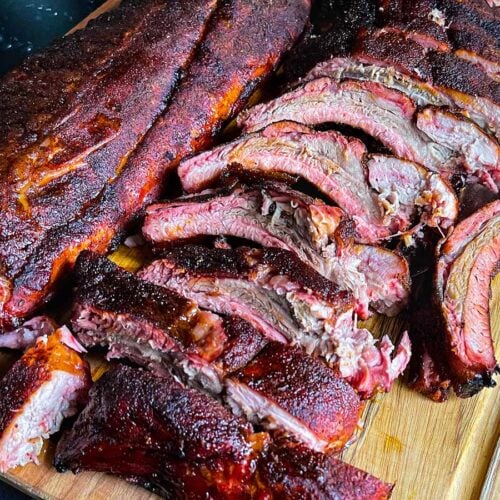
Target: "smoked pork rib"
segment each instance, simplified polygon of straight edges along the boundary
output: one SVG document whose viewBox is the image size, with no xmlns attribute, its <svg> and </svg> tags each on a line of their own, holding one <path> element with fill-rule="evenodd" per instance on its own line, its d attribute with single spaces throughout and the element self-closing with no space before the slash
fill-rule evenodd
<svg viewBox="0 0 500 500">
<path fill-rule="evenodd" d="M 43 439 L 59 430 L 63 418 L 74 415 L 86 402 L 89 389 L 92 383 L 88 363 L 77 354 L 84 351 L 65 326 L 49 336 L 40 337 L 34 346 L 27 350 L 0 382 L 0 472 L 5 472 L 11 468 L 31 462 L 36 462 L 43 445 Z"/>
<path fill-rule="evenodd" d="M 461 144 L 456 143 L 453 133 L 463 126 L 462 121 L 468 119 L 457 117 L 449 112 L 445 123 L 433 121 L 432 125 L 437 127 L 430 138 L 425 132 L 429 124 L 427 119 L 414 123 L 416 117 L 428 110 L 418 111 L 416 105 L 407 95 L 378 83 L 367 81 L 344 80 L 339 83 L 327 76 L 310 81 L 267 103 L 257 105 L 241 114 L 237 122 L 248 132 L 259 130 L 272 123 L 289 120 L 308 125 L 316 125 L 328 122 L 335 122 L 359 128 L 380 141 L 401 158 L 416 162 L 435 172 L 439 172 L 446 177 L 456 173 L 473 173 L 489 184 L 492 189 L 496 189 L 494 180 L 498 178 L 500 168 L 498 143 L 470 121 L 467 127 L 476 127 L 471 137 L 465 136 Z"/>
<path fill-rule="evenodd" d="M 414 75 L 409 75 L 388 64 L 383 60 L 375 60 L 365 63 L 354 57 L 348 58 L 333 58 L 317 65 L 306 75 L 305 81 L 322 77 L 329 77 L 338 80 L 348 79 L 378 82 L 389 88 L 395 89 L 407 95 L 419 106 L 424 106 L 428 105 L 439 106 L 455 107 L 480 126 L 490 131 L 496 138 L 500 137 L 500 106 L 477 95 L 470 95 L 445 87 L 438 87 L 422 80 Z"/>
<path fill-rule="evenodd" d="M 400 232 L 407 231 L 418 214 L 417 205 L 423 208 L 422 221 L 432 226 L 448 227 L 456 217 L 457 211 L 456 198 L 452 190 L 438 175 L 434 176 L 415 164 L 392 157 L 377 155 L 368 155 L 367 149 L 360 140 L 346 136 L 334 131 L 319 132 L 301 125 L 288 122 L 276 122 L 257 132 L 250 134 L 183 161 L 179 166 L 178 173 L 185 191 L 193 192 L 213 183 L 232 165 L 236 165 L 247 171 L 270 176 L 281 173 L 299 176 L 307 180 L 342 208 L 354 220 L 360 241 L 374 243 Z M 416 182 L 412 197 L 409 193 L 402 198 L 411 197 L 400 206 L 390 202 L 392 185 L 405 189 L 402 179 L 398 179 L 399 171 L 412 171 Z M 385 186 L 380 189 L 376 180 L 373 186 L 366 177 L 366 170 L 381 164 L 386 173 L 391 188 L 387 191 Z"/>
<path fill-rule="evenodd" d="M 442 316 L 445 339 L 446 358 L 455 391 L 462 397 L 470 397 L 485 386 L 492 385 L 492 376 L 497 368 L 491 329 L 489 304 L 491 281 L 500 268 L 500 200 L 487 205 L 457 225 L 449 236 L 439 247 L 436 277 L 436 291 Z"/>
<path fill-rule="evenodd" d="M 99 380 L 91 391 L 89 405 L 80 415 L 72 429 L 64 434 L 56 449 L 55 464 L 59 471 L 70 470 L 75 472 L 90 470 L 113 473 L 152 490 L 168 498 L 242 498 L 314 498 L 339 495 L 346 499 L 384 499 L 389 497 L 393 487 L 333 457 L 303 447 L 283 448 L 269 442 L 268 434 L 255 433 L 240 419 L 233 416 L 218 403 L 200 392 L 185 388 L 168 375 L 161 377 L 140 369 L 119 365 L 114 367 Z"/>
<path fill-rule="evenodd" d="M 200 47 L 192 64 L 185 72 L 184 77 L 161 120 L 156 122 L 151 133 L 146 135 L 136 157 L 130 149 L 114 167 L 110 167 L 112 181 L 100 179 L 99 189 L 93 193 L 93 201 L 86 204 L 80 214 L 73 213 L 64 225 L 45 230 L 43 240 L 38 234 L 20 231 L 26 241 L 31 236 L 29 243 L 7 242 L 3 249 L 0 243 L 1 266 L 4 277 L 3 322 L 7 324 L 30 313 L 49 296 L 57 279 L 65 269 L 75 261 L 79 252 L 87 247 L 102 253 L 139 210 L 158 195 L 164 175 L 184 155 L 202 146 L 214 136 L 224 122 L 241 106 L 256 87 L 272 70 L 282 54 L 300 34 L 307 17 L 309 6 L 307 1 L 296 2 L 281 0 L 272 4 L 243 0 L 225 1 L 212 18 L 204 42 Z M 177 49 L 167 57 L 169 64 L 155 63 L 162 73 L 176 65 L 177 70 L 186 65 L 196 42 L 201 35 L 213 6 L 203 2 L 203 8 L 195 8 L 196 2 L 179 2 L 181 11 L 188 13 L 177 22 L 172 15 L 169 21 L 176 26 L 173 30 L 165 29 L 164 34 Z M 137 119 L 152 123 L 151 117 L 147 117 L 141 105 L 136 103 Z M 66 203 L 61 203 L 64 210 L 70 211 Z M 56 192 L 50 182 L 46 188 Z M 144 136 L 136 132 L 135 138 L 140 139 Z M 134 58 L 128 57 L 129 63 L 133 66 Z M 122 103 L 116 102 L 116 108 L 121 109 Z M 140 67 L 144 62 L 136 58 Z"/>
<path fill-rule="evenodd" d="M 126 358 L 157 371 L 172 370 L 189 384 L 227 399 L 236 412 L 246 414 L 253 421 L 318 450 L 339 449 L 349 440 L 357 427 L 361 407 L 359 398 L 351 387 L 320 360 L 306 355 L 301 349 L 270 341 L 248 323 L 236 317 L 220 318 L 216 315 L 198 310 L 194 304 L 172 291 L 142 280 L 111 263 L 108 259 L 84 251 L 78 259 L 75 267 L 77 289 L 71 325 L 80 340 L 87 348 L 98 345 L 108 348 L 107 358 Z M 274 358 L 272 374 L 266 371 L 270 358 Z"/>
<path fill-rule="evenodd" d="M 224 190 L 204 195 L 184 197 L 173 201 L 152 205 L 147 209 L 143 232 L 146 239 L 159 246 L 191 239 L 201 235 L 232 236 L 254 241 L 264 246 L 281 248 L 291 251 L 325 277 L 331 279 L 342 288 L 353 292 L 357 303 L 356 311 L 363 319 L 369 315 L 368 304 L 378 311 L 390 315 L 397 314 L 406 305 L 409 288 L 409 274 L 406 260 L 399 255 L 383 248 L 352 243 L 351 222 L 342 210 L 328 205 L 277 183 L 266 183 L 255 186 L 236 188 L 232 191 Z"/>
<path fill-rule="evenodd" d="M 80 217 L 90 205 L 100 204 L 104 187 L 115 182 L 120 175 L 127 158 L 164 108 L 179 78 L 181 69 L 187 64 L 214 8 L 215 0 L 195 0 L 187 2 L 176 1 L 148 2 L 135 8 L 142 10 L 144 21 L 138 15 L 136 31 L 122 33 L 126 47 L 112 54 L 102 70 L 83 76 L 81 87 L 53 128 L 43 128 L 31 142 L 22 134 L 5 143 L 0 152 L 2 182 L 1 186 L 0 251 L 2 322 L 6 323 L 29 314 L 47 298 L 54 281 L 68 263 L 73 261 L 81 243 L 74 240 L 72 248 L 65 247 L 62 254 L 52 246 L 52 234 L 60 228 L 64 234 L 68 224 Z M 55 75 L 48 71 L 37 84 L 47 86 Z M 41 251 L 48 262 L 38 270 L 36 262 Z M 103 228 L 94 238 L 98 242 L 105 231 L 112 232 L 112 228 Z M 85 44 L 85 31 L 78 35 L 81 43 Z M 44 118 L 35 113 L 30 119 L 36 121 Z M 71 51 L 71 44 L 62 45 L 62 50 Z M 115 15 L 110 22 L 120 22 L 120 15 Z M 89 35 L 93 46 L 94 33 L 91 28 Z M 71 89 L 72 80 L 68 74 L 67 86 Z M 25 85 L 31 85 L 28 70 Z"/>
<path fill-rule="evenodd" d="M 254 435 L 250 426 L 204 394 L 184 387 L 168 374 L 160 377 L 141 369 L 118 365 L 102 376 L 91 391 L 89 404 L 80 415 L 73 428 L 62 437 L 57 447 L 54 462 L 58 471 L 71 470 L 75 472 L 91 470 L 116 474 L 130 481 L 151 489 L 166 497 L 197 498 L 234 498 L 243 493 L 251 476 L 255 452 L 252 447 L 259 444 L 258 435 Z"/>
<path fill-rule="evenodd" d="M 385 483 L 361 470 L 348 465 L 340 461 L 333 455 L 328 455 L 311 451 L 303 447 L 280 446 L 272 445 L 258 462 L 257 469 L 258 477 L 273 494 L 275 499 L 294 500 L 298 498 L 306 500 L 314 500 L 322 498 L 327 498 L 347 500 L 383 500 L 390 497 L 393 485 Z"/>
<path fill-rule="evenodd" d="M 393 359 L 391 355 L 394 347 L 388 337 L 384 337 L 378 346 L 368 330 L 357 328 L 354 322 L 354 303 L 349 293 L 336 291 L 336 286 L 304 264 L 290 252 L 276 248 L 256 249 L 240 248 L 233 250 L 214 249 L 192 246 L 185 246 L 165 252 L 164 257 L 141 270 L 140 276 L 149 281 L 172 289 L 194 300 L 203 308 L 222 314 L 236 314 L 249 322 L 271 340 L 286 341 L 301 345 L 309 352 L 315 352 L 323 356 L 338 369 L 340 374 L 353 385 L 364 398 L 370 397 L 376 390 L 389 390 L 393 382 L 405 368 L 409 360 L 410 346 L 408 338 L 405 333 Z"/>
</svg>

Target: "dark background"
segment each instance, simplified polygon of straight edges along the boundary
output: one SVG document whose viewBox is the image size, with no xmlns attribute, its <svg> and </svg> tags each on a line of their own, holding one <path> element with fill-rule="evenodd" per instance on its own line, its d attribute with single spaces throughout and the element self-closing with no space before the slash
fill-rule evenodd
<svg viewBox="0 0 500 500">
<path fill-rule="evenodd" d="M 4 73 L 28 55 L 47 45 L 55 38 L 61 36 L 97 7 L 102 4 L 104 0 L 0 0 L 0 74 Z"/>
<path fill-rule="evenodd" d="M 49 44 L 53 40 L 65 33 L 82 19 L 104 2 L 104 0 L 0 0 L 0 76 L 17 64 L 28 55 Z M 25 500 L 30 498 L 0 481 L 0 500 Z"/>
</svg>

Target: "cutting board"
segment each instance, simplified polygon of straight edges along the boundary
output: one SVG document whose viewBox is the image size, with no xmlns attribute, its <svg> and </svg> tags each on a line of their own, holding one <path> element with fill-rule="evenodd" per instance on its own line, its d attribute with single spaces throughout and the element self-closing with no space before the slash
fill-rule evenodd
<svg viewBox="0 0 500 500">
<path fill-rule="evenodd" d="M 500 388 L 483 390 L 478 396 L 467 400 L 461 400 L 452 395 L 447 403 L 435 403 L 409 390 L 402 382 L 397 382 L 392 391 L 369 404 L 364 416 L 364 431 L 356 442 L 344 454 L 345 460 L 385 480 L 396 484 L 393 496 L 396 500 L 467 500 L 471 499 L 500 500 L 500 450 L 498 446 L 500 431 Z M 156 496 L 115 477 L 98 473 L 58 474 L 51 465 L 54 446 L 50 441 L 45 446 L 38 466 L 33 464 L 12 471 L 1 478 L 31 495 L 46 499 L 96 500 L 121 500 L 152 499 Z M 498 360 L 500 347 L 500 274 L 493 284 L 491 308 Z M 139 252 L 121 246 L 111 257 L 118 264 L 134 272 L 140 264 Z M 376 318 L 370 321 L 370 328 L 376 333 L 389 333 L 395 338 L 401 332 L 402 324 L 398 319 Z M 120 0 L 110 0 L 75 28 L 81 28 L 88 20 L 118 4 Z M 15 356 L 0 352 L 0 375 L 14 362 Z M 104 363 L 98 359 L 91 359 L 94 372 Z"/>
</svg>

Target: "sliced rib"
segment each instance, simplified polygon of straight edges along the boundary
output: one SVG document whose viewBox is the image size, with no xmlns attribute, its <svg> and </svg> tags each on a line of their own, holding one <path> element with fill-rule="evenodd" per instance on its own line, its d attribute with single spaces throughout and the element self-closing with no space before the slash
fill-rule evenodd
<svg viewBox="0 0 500 500">
<path fill-rule="evenodd" d="M 303 447 L 288 447 L 272 445 L 268 451 L 258 463 L 258 475 L 277 499 L 292 500 L 299 498 L 310 500 L 322 498 L 327 498 L 347 500 L 387 500 L 391 495 L 393 485 L 384 482 L 358 469 L 343 463 L 331 454 L 327 455 L 313 452 Z"/>
<path fill-rule="evenodd" d="M 434 171 L 439 171 L 453 160 L 453 151 L 447 147 L 433 142 L 415 127 L 412 120 L 416 109 L 413 101 L 403 94 L 379 84 L 367 81 L 363 82 L 348 80 L 338 83 L 327 77 L 313 80 L 268 103 L 258 105 L 240 115 L 239 122 L 247 132 L 258 130 L 272 123 L 283 120 L 290 120 L 312 125 L 328 122 L 342 123 L 361 129 L 379 140 L 400 157 L 419 163 Z"/>
<path fill-rule="evenodd" d="M 357 426 L 361 405 L 353 389 L 343 380 L 335 375 L 333 371 L 317 359 L 305 355 L 300 348 L 271 342 L 248 364 L 237 372 L 230 375 L 226 381 L 226 399 L 237 412 L 243 414 L 252 421 L 258 424 L 264 423 L 266 429 L 277 429 L 281 434 L 284 430 L 312 450 L 325 452 L 342 449 L 352 436 Z"/>
<path fill-rule="evenodd" d="M 341 288 L 352 291 L 357 301 L 357 312 L 362 318 L 367 316 L 369 303 L 380 312 L 392 315 L 399 313 L 406 303 L 409 286 L 409 275 L 406 260 L 395 253 L 380 247 L 352 244 L 348 235 L 344 234 L 351 223 L 342 211 L 278 184 L 265 184 L 256 187 L 236 188 L 231 192 L 223 191 L 206 195 L 188 197 L 148 207 L 143 229 L 143 233 L 146 239 L 157 245 L 161 245 L 194 238 L 201 235 L 221 235 L 232 236 L 254 241 L 264 246 L 282 248 L 291 251 L 321 274 L 337 283 Z"/>
<path fill-rule="evenodd" d="M 234 417 L 219 404 L 201 393 L 183 387 L 169 376 L 159 377 L 140 369 L 117 365 L 106 373 L 92 389 L 90 402 L 69 432 L 64 434 L 56 449 L 55 464 L 57 469 L 78 472 L 86 470 L 114 473 L 166 497 L 211 498 L 231 499 L 256 497 L 269 498 L 294 498 L 305 495 L 309 498 L 325 495 L 340 495 L 344 498 L 388 498 L 393 487 L 333 457 L 298 446 L 283 447 L 270 443 L 267 433 L 255 433 L 238 418 Z"/>
<path fill-rule="evenodd" d="M 34 346 L 27 350 L 0 382 L 0 472 L 5 472 L 11 468 L 33 462 L 37 463 L 43 444 L 43 439 L 58 431 L 64 418 L 74 415 L 86 401 L 88 391 L 91 385 L 90 369 L 88 364 L 75 350 L 82 352 L 82 348 L 67 329 L 63 327 L 48 337 L 44 336 L 39 338 Z"/>
<path fill-rule="evenodd" d="M 227 250 L 185 246 L 166 253 L 164 258 L 153 263 L 139 273 L 142 278 L 174 290 L 194 300 L 203 308 L 223 314 L 235 314 L 246 320 L 272 340 L 286 340 L 304 346 L 308 352 L 318 352 L 338 368 L 341 375 L 349 381 L 363 397 L 369 397 L 377 390 L 389 390 L 394 380 L 404 369 L 409 359 L 410 347 L 408 336 L 404 335 L 393 360 L 391 356 L 394 347 L 388 338 L 384 337 L 378 346 L 369 332 L 354 325 L 352 297 L 345 293 L 336 291 L 333 284 L 306 266 L 291 253 L 280 249 L 245 249 Z"/>
<path fill-rule="evenodd" d="M 377 60 L 370 63 L 364 63 L 355 58 L 334 58 L 319 64 L 308 73 L 306 80 L 316 79 L 322 77 L 329 77 L 337 80 L 350 79 L 365 81 L 373 81 L 402 92 L 410 97 L 417 105 L 422 106 L 430 105 L 456 107 L 463 112 L 472 120 L 480 126 L 492 132 L 496 137 L 500 139 L 500 107 L 496 104 L 477 95 L 468 95 L 461 92 L 444 87 L 433 86 L 426 82 L 397 70 L 389 65 L 383 60 Z"/>
<path fill-rule="evenodd" d="M 460 397 L 470 397 L 485 386 L 492 385 L 492 375 L 497 367 L 491 330 L 489 305 L 491 281 L 500 268 L 500 200 L 487 205 L 457 225 L 451 234 L 441 245 L 439 249 L 436 279 L 436 289 L 443 321 L 447 359 L 455 390 Z"/>
<path fill-rule="evenodd" d="M 214 9 L 214 3 L 201 0 L 167 2 L 156 0 L 161 5 L 165 21 L 154 23 L 154 27 L 170 45 L 166 48 L 152 37 L 149 30 L 140 29 L 144 58 L 127 49 L 124 53 L 127 71 L 120 71 L 113 66 L 109 77 L 113 83 L 119 78 L 127 83 L 120 90 L 140 88 L 133 93 L 134 117 L 129 117 L 121 99 L 112 97 L 100 80 L 87 78 L 88 73 L 83 69 L 85 80 L 98 83 L 109 107 L 103 113 L 107 117 L 121 113 L 123 120 L 119 122 L 135 142 L 134 147 L 123 154 L 115 139 L 106 144 L 116 153 L 113 158 L 103 153 L 109 149 L 103 147 L 92 153 L 103 160 L 96 165 L 96 173 L 80 168 L 43 187 L 46 212 L 53 218 L 64 219 L 59 226 L 44 220 L 43 233 L 37 228 L 28 232 L 26 221 L 21 224 L 13 223 L 10 217 L 2 217 L 7 228 L 17 228 L 15 236 L 5 229 L 0 230 L 0 250 L 2 273 L 1 282 L 4 322 L 8 325 L 39 307 L 53 292 L 55 282 L 75 261 L 80 251 L 87 248 L 104 253 L 142 208 L 159 195 L 167 175 L 182 157 L 207 145 L 217 134 L 224 122 L 237 112 L 254 90 L 272 71 L 283 53 L 301 33 L 309 11 L 309 1 L 278 0 L 271 4 L 264 1 L 232 0 L 221 3 L 207 25 L 208 18 Z M 106 120 L 98 121 L 90 130 L 98 140 L 110 129 Z M 134 2 L 140 20 L 144 18 L 151 2 Z M 167 73 L 172 76 L 169 92 L 161 86 Z M 73 177 L 85 171 L 91 175 L 84 180 L 72 181 Z M 139 120 L 148 127 L 131 130 L 129 126 Z M 74 211 L 76 200 L 84 200 L 83 211 Z M 150 86 L 161 95 L 155 100 L 146 90 Z M 52 81 L 54 73 L 50 70 L 40 82 Z M 193 48 L 206 31 L 206 35 L 196 54 Z M 153 116 L 145 111 L 155 103 L 159 104 Z M 85 98 L 84 102 L 96 111 L 96 101 Z M 181 76 L 181 82 L 169 101 L 170 92 Z M 24 117 L 13 133 L 24 127 Z M 44 117 L 44 113 L 33 117 L 33 122 Z M 85 32 L 71 36 L 85 39 Z M 158 57 L 152 47 L 163 50 Z M 153 123 L 168 103 L 167 110 Z M 146 66 L 154 72 L 147 77 Z M 53 99 L 47 108 L 52 109 L 55 104 Z M 32 98 L 24 105 L 32 107 Z M 86 127 L 76 127 L 84 134 Z M 91 200 L 83 195 L 92 192 Z M 64 92 L 69 85 L 61 85 Z M 64 61 L 64 54 L 57 58 Z M 17 110 L 18 100 L 13 105 Z"/>
<path fill-rule="evenodd" d="M 184 387 L 168 374 L 158 376 L 141 369 L 119 365 L 112 368 L 101 377 L 90 392 L 90 402 L 78 418 L 72 429 L 64 434 L 57 447 L 54 462 L 58 471 L 70 470 L 76 472 L 91 470 L 117 474 L 130 481 L 150 489 L 165 497 L 180 496 L 191 498 L 209 497 L 232 498 L 242 495 L 252 475 L 253 461 L 259 444 L 259 434 L 253 434 L 250 426 L 232 414 L 217 402 L 200 392 Z"/>
<path fill-rule="evenodd" d="M 194 192 L 209 184 L 213 184 L 229 166 L 235 164 L 247 171 L 270 175 L 281 173 L 296 175 L 303 177 L 324 193 L 348 213 L 355 220 L 357 232 L 363 242 L 375 242 L 408 229 L 415 215 L 416 209 L 411 215 L 394 213 L 394 207 L 390 208 L 390 213 L 386 213 L 387 204 L 379 199 L 378 193 L 367 183 L 366 169 L 367 151 L 361 141 L 344 136 L 334 131 L 318 132 L 306 127 L 286 122 L 279 122 L 270 125 L 258 133 L 249 134 L 231 143 L 218 147 L 182 162 L 178 170 L 184 189 L 189 192 Z M 431 212 L 432 225 L 449 226 L 454 218 L 451 207 L 446 214 L 434 213 L 432 204 L 425 209 Z M 443 193 L 436 193 L 436 198 L 453 198 L 453 193 L 450 188 L 445 188 Z M 452 215 L 452 220 L 447 220 L 448 215 Z M 379 162 L 387 161 L 382 157 Z"/>
<path fill-rule="evenodd" d="M 37 316 L 27 321 L 21 326 L 12 331 L 0 334 L 0 348 L 16 349 L 23 350 L 33 345 L 38 337 L 52 334 L 56 329 L 56 324 L 52 319 L 46 316 Z"/>
<path fill-rule="evenodd" d="M 292 120 L 311 125 L 332 121 L 346 124 L 359 128 L 378 139 L 400 157 L 421 164 L 432 171 L 439 172 L 446 176 L 463 171 L 463 165 L 472 160 L 467 153 L 453 138 L 453 130 L 461 128 L 474 128 L 474 124 L 466 119 L 450 113 L 446 117 L 446 122 L 440 123 L 439 133 L 433 133 L 433 137 L 441 142 L 435 142 L 414 124 L 416 107 L 406 95 L 374 82 L 348 80 L 338 83 L 328 77 L 313 80 L 268 103 L 255 106 L 241 115 L 239 121 L 246 131 L 254 131 L 280 120 Z M 491 169 L 490 158 L 474 157 L 474 170 L 487 173 Z M 482 143 L 494 143 L 492 139 L 476 127 L 475 136 L 481 135 Z"/>
<path fill-rule="evenodd" d="M 452 112 L 434 107 L 427 107 L 418 113 L 416 121 L 417 127 L 433 140 L 439 143 L 447 143 L 453 149 L 462 153 L 466 170 L 469 174 L 476 177 L 493 191 L 498 192 L 496 183 L 500 183 L 500 147 L 495 139 L 489 136 L 471 121 Z"/>
<path fill-rule="evenodd" d="M 169 369 L 191 385 L 199 387 L 219 397 L 223 395 L 231 396 L 231 406 L 239 413 L 247 413 L 248 404 L 257 401 L 262 403 L 254 414 L 248 416 L 262 425 L 318 450 L 339 449 L 350 439 L 357 426 L 360 409 L 359 398 L 348 384 L 318 359 L 309 356 L 297 348 L 269 341 L 247 322 L 232 316 L 223 320 L 214 314 L 198 310 L 196 305 L 170 290 L 142 280 L 116 266 L 104 257 L 83 253 L 79 258 L 76 267 L 78 285 L 71 326 L 86 347 L 101 345 L 108 349 L 107 358 L 126 358 L 159 372 Z M 259 365 L 272 353 L 294 365 L 294 370 L 301 371 L 302 379 L 283 364 L 280 368 L 276 360 L 274 385 L 270 386 L 264 374 L 255 376 L 253 391 L 240 378 L 241 373 L 248 373 L 247 365 Z M 313 407 L 301 394 L 308 393 L 323 404 Z M 190 312 L 186 315 L 185 306 L 189 302 Z M 316 383 L 314 387 L 307 382 L 314 379 Z M 290 398 L 284 398 L 284 392 L 289 392 Z"/>
</svg>

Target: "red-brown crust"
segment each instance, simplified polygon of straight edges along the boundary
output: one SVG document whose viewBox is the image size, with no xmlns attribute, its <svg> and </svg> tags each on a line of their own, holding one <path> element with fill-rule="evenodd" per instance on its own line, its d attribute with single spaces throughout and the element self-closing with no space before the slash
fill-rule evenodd
<svg viewBox="0 0 500 500">
<path fill-rule="evenodd" d="M 302 447 L 282 447 L 272 446 L 268 452 L 258 464 L 257 475 L 259 482 L 267 491 L 268 496 L 262 498 L 270 498 L 278 500 L 294 500 L 299 498 L 305 500 L 314 500 L 322 498 L 329 498 L 347 500 L 383 500 L 389 498 L 393 489 L 393 485 L 385 483 L 373 476 L 339 460 L 332 455 L 327 455 L 311 451 Z"/>
<path fill-rule="evenodd" d="M 115 28 L 126 48 L 122 51 L 120 44 L 107 50 L 105 60 L 91 62 L 89 66 L 102 64 L 101 72 L 93 78 L 78 72 L 74 79 L 69 74 L 67 83 L 60 91 L 64 104 L 58 109 L 56 95 L 50 94 L 53 113 L 61 123 L 59 127 L 44 129 L 33 142 L 30 132 L 10 139 L 0 152 L 1 176 L 0 262 L 6 280 L 2 311 L 4 317 L 23 317 L 35 309 L 51 290 L 51 283 L 75 258 L 84 245 L 75 235 L 54 245 L 54 232 L 71 233 L 69 227 L 93 206 L 100 205 L 103 187 L 113 184 L 120 175 L 127 158 L 164 108 L 178 80 L 180 70 L 188 62 L 201 35 L 205 24 L 214 7 L 214 0 L 192 0 L 189 5 L 181 1 L 149 0 L 143 3 L 133 2 L 134 7 L 143 14 L 128 12 L 134 21 L 123 20 L 120 14 L 111 15 L 111 22 L 122 25 Z M 106 240 L 106 247 L 117 227 L 95 229 L 91 232 L 93 244 L 101 245 Z M 94 30 L 90 29 L 75 35 L 87 50 L 91 50 L 95 41 Z M 58 77 L 56 69 L 39 74 L 38 87 L 49 86 L 51 80 Z M 73 62 L 80 54 L 71 44 L 60 44 L 61 58 L 68 54 Z M 65 109 L 64 91 L 75 82 L 82 85 L 69 100 L 71 105 Z M 37 121 L 44 119 L 35 107 L 35 113 L 23 119 Z M 24 86 L 31 87 L 29 64 L 25 71 Z M 128 2 L 118 8 L 127 11 Z M 23 96 L 22 86 L 17 90 Z M 38 259 L 46 261 L 42 266 Z"/>
<path fill-rule="evenodd" d="M 35 393 L 47 382 L 52 378 L 52 372 L 58 370 L 65 371 L 82 378 L 85 382 L 86 390 L 91 386 L 90 369 L 88 363 L 74 351 L 61 342 L 57 332 L 46 340 L 40 339 L 35 346 L 27 350 L 23 356 L 16 362 L 0 383 L 0 436 L 19 414 Z M 82 391 L 80 402 L 84 403 L 86 398 L 86 391 Z"/>
<path fill-rule="evenodd" d="M 274 342 L 267 345 L 246 367 L 231 375 L 231 379 L 243 384 L 273 402 L 312 431 L 318 438 L 329 443 L 329 449 L 341 449 L 352 436 L 357 427 L 362 407 L 359 397 L 347 382 L 335 375 L 334 371 L 318 359 L 305 355 L 299 347 L 287 346 Z"/>
<path fill-rule="evenodd" d="M 79 417 L 73 428 L 63 436 L 57 447 L 54 461 L 57 469 L 74 471 L 91 470 L 114 473 L 130 479 L 163 495 L 181 495 L 185 498 L 195 499 L 210 494 L 218 498 L 233 498 L 244 490 L 250 477 L 253 453 L 251 442 L 251 428 L 240 419 L 233 416 L 218 403 L 200 392 L 184 388 L 170 376 L 158 377 L 144 370 L 118 365 L 106 373 L 91 390 L 89 404 Z"/>
</svg>

